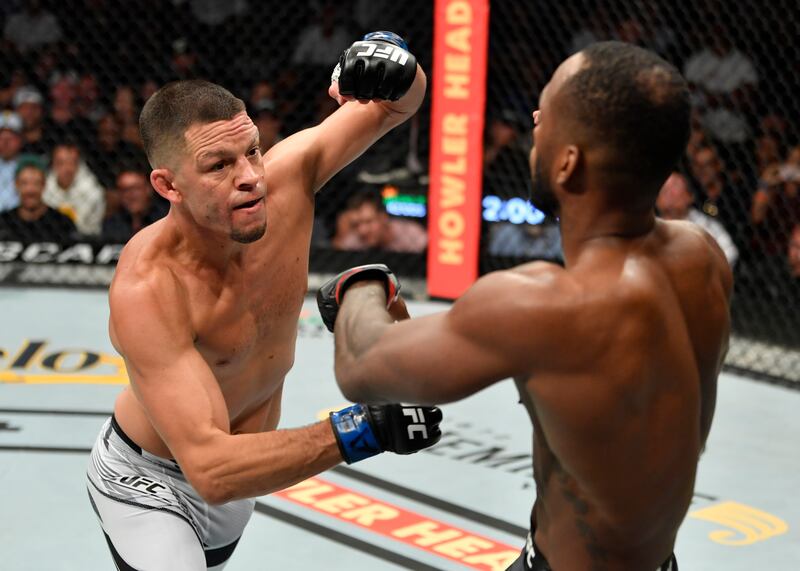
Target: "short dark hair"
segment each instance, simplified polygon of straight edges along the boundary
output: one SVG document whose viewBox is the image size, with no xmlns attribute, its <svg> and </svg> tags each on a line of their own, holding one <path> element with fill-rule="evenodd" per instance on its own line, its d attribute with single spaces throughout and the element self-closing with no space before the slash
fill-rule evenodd
<svg viewBox="0 0 800 571">
<path fill-rule="evenodd" d="M 157 168 L 165 164 L 170 151 L 183 148 L 185 131 L 193 124 L 229 120 L 246 109 L 244 102 L 222 86 L 203 80 L 184 80 L 169 83 L 161 88 L 148 99 L 142 110 L 139 121 L 140 130 L 145 151 L 152 167 Z"/>
<path fill-rule="evenodd" d="M 684 153 L 690 133 L 690 106 L 688 85 L 676 68 L 651 51 L 629 44 L 613 41 L 592 44 L 581 52 L 585 59 L 583 67 L 567 80 L 561 90 L 570 114 L 590 144 L 608 147 L 614 150 L 614 169 L 624 182 L 641 184 L 657 192 Z"/>
<path fill-rule="evenodd" d="M 354 210 L 360 208 L 365 205 L 372 205 L 378 213 L 386 211 L 381 195 L 377 190 L 369 189 L 365 189 L 357 192 L 348 198 L 345 206 L 346 210 Z"/>
</svg>

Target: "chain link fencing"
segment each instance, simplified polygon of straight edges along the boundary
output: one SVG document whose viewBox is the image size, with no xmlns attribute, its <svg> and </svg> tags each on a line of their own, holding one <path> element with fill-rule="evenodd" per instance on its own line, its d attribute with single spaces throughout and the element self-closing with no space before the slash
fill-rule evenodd
<svg viewBox="0 0 800 571">
<path fill-rule="evenodd" d="M 167 207 L 150 189 L 136 121 L 144 100 L 168 80 L 199 77 L 218 82 L 243 99 L 260 132 L 264 150 L 296 131 L 319 122 L 337 107 L 326 93 L 331 71 L 341 50 L 370 30 L 390 29 L 404 36 L 429 77 L 433 58 L 433 1 L 365 0 L 341 3 L 324 1 L 91 0 L 7 1 L 0 4 L 0 108 L 0 282 L 82 284 L 56 267 L 61 263 L 113 266 L 114 253 L 138 229 L 164 215 Z M 735 269 L 734 342 L 728 365 L 774 378 L 800 381 L 800 124 L 796 94 L 800 92 L 800 8 L 791 0 L 670 1 L 604 0 L 575 2 L 494 0 L 491 4 L 482 208 L 480 272 L 485 273 L 532 259 L 561 260 L 558 226 L 528 204 L 531 112 L 544 85 L 561 60 L 595 40 L 617 39 L 653 49 L 679 68 L 693 85 L 693 133 L 685 157 L 659 200 L 663 217 L 695 219 L 717 236 Z M 427 100 L 416 117 L 388 135 L 330 182 L 318 196 L 310 268 L 318 277 L 361 262 L 385 261 L 414 286 L 410 290 L 424 293 L 430 106 Z M 20 205 L 33 211 L 38 200 L 52 208 L 35 220 L 14 215 Z M 85 285 L 108 282 L 110 270 L 92 272 Z"/>
</svg>

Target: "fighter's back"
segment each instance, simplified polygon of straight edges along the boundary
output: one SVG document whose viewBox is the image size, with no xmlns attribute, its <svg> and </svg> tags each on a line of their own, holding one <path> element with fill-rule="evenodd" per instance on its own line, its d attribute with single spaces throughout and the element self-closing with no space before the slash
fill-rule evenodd
<svg viewBox="0 0 800 571">
<path fill-rule="evenodd" d="M 555 569 L 656 569 L 671 553 L 676 533 L 691 500 L 698 457 L 708 434 L 713 410 L 719 365 L 726 348 L 731 277 L 726 261 L 707 235 L 689 225 L 659 222 L 647 236 L 633 240 L 614 240 L 585 249 L 577 261 L 560 272 L 555 285 L 566 291 L 557 302 L 562 304 L 563 326 L 549 333 L 557 338 L 561 350 L 526 378 L 519 378 L 520 391 L 534 423 L 534 462 L 539 496 L 534 510 L 535 540 Z"/>
</svg>

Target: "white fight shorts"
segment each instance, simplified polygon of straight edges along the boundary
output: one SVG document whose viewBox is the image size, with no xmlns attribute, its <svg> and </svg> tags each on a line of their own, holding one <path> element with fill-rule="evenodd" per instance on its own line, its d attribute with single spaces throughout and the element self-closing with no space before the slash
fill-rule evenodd
<svg viewBox="0 0 800 571">
<path fill-rule="evenodd" d="M 104 425 L 92 450 L 87 473 L 89 498 L 98 517 L 117 569 L 144 571 L 178 571 L 221 570 L 230 557 L 254 509 L 255 499 L 239 500 L 220 505 L 208 505 L 189 483 L 175 462 L 149 454 L 127 437 L 112 416 Z"/>
</svg>

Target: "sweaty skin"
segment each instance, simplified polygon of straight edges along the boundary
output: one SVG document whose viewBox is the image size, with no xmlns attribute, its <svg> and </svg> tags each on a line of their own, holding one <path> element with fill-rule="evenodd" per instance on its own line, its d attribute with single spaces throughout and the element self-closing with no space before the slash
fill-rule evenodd
<svg viewBox="0 0 800 571">
<path fill-rule="evenodd" d="M 397 102 L 345 102 L 334 83 L 330 93 L 343 105 L 320 125 L 289 137 L 261 157 L 256 126 L 244 112 L 227 121 L 191 125 L 185 134 L 185 146 L 173 164 L 154 169 L 150 179 L 155 189 L 172 203 L 168 216 L 137 233 L 122 252 L 110 291 L 110 336 L 115 347 L 125 359 L 131 383 L 117 398 L 114 413 L 123 430 L 144 449 L 156 455 L 177 460 L 187 478 L 205 500 L 213 504 L 266 494 L 293 484 L 342 461 L 329 422 L 277 432 L 284 378 L 293 364 L 299 314 L 307 288 L 309 245 L 313 219 L 314 194 L 336 173 L 388 131 L 411 116 L 419 106 L 425 93 L 425 76 L 418 67 L 416 80 L 406 95 Z"/>
<path fill-rule="evenodd" d="M 430 404 L 456 401 L 504 379 L 513 378 L 533 425 L 533 460 L 538 495 L 532 513 L 535 542 L 554 570 L 653 570 L 670 557 L 678 528 L 690 504 L 698 459 L 708 435 L 715 405 L 717 377 L 727 348 L 732 277 L 728 263 L 712 238 L 690 223 L 657 221 L 651 208 L 642 212 L 609 209 L 602 201 L 603 192 L 562 193 L 560 208 L 565 267 L 539 261 L 482 277 L 447 312 L 403 321 L 402 309 L 387 307 L 383 285 L 360 281 L 347 290 L 335 326 L 337 380 L 346 397 L 368 402 L 398 401 Z M 581 65 L 573 59 L 561 66 L 542 95 L 535 117 L 537 142 L 546 153 L 548 113 L 553 109 L 560 84 Z M 554 183 L 580 159 L 568 148 L 552 177 Z M 598 183 L 587 166 L 582 179 L 589 189 Z M 532 171 L 538 158 L 532 153 Z"/>
</svg>

